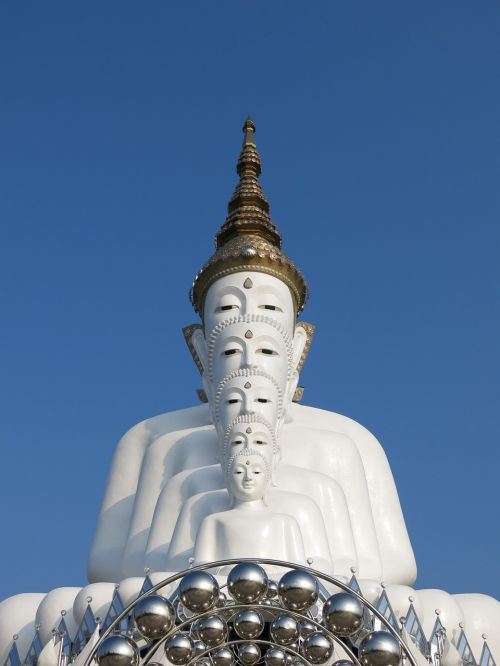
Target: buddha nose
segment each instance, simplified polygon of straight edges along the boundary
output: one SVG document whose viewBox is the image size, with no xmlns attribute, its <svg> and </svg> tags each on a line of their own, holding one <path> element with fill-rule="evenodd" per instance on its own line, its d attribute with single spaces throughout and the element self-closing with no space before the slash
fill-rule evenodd
<svg viewBox="0 0 500 666">
<path fill-rule="evenodd" d="M 246 393 L 243 399 L 243 404 L 245 412 L 245 413 L 249 414 L 253 414 L 254 412 L 254 401 L 252 395 Z"/>
<path fill-rule="evenodd" d="M 243 355 L 243 363 L 245 367 L 249 369 L 253 369 L 257 368 L 256 356 L 255 352 L 250 345 L 246 345 Z"/>
</svg>

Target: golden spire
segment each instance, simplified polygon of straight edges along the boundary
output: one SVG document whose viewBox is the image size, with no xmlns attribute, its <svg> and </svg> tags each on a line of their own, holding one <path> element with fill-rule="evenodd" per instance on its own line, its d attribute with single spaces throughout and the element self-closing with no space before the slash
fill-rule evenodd
<svg viewBox="0 0 500 666">
<path fill-rule="evenodd" d="M 265 272 L 280 279 L 290 288 L 295 304 L 297 314 L 302 309 L 308 295 L 308 288 L 302 275 L 295 265 L 281 250 L 281 236 L 271 220 L 269 213 L 269 204 L 258 179 L 261 172 L 261 163 L 254 139 L 255 126 L 251 118 L 247 118 L 243 126 L 244 138 L 236 169 L 240 179 L 228 204 L 228 213 L 225 221 L 215 238 L 216 251 L 198 273 L 194 280 L 190 295 L 191 302 L 200 315 L 203 316 L 203 302 L 206 291 L 217 278 L 236 272 L 249 271 Z"/>
</svg>

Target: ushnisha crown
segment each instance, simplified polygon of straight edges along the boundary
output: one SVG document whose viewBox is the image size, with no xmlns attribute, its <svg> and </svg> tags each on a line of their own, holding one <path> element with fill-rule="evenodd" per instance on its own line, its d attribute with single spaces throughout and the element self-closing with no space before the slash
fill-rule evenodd
<svg viewBox="0 0 500 666">
<path fill-rule="evenodd" d="M 301 311 L 308 297 L 308 288 L 302 273 L 281 249 L 282 241 L 280 234 L 272 222 L 269 213 L 269 204 L 264 194 L 258 179 L 261 172 L 261 164 L 254 140 L 255 124 L 248 117 L 243 126 L 244 138 L 236 169 L 240 179 L 228 204 L 228 214 L 215 239 L 216 250 L 196 275 L 190 294 L 190 299 L 196 311 L 203 317 L 203 305 L 205 294 L 213 282 L 222 277 L 236 272 L 249 271 L 263 272 L 278 278 L 288 286 L 292 294 L 297 314 Z"/>
</svg>

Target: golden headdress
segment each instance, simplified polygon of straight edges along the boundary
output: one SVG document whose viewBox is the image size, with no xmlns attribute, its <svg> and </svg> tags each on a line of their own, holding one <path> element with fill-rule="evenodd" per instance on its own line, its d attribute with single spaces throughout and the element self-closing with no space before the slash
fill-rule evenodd
<svg viewBox="0 0 500 666">
<path fill-rule="evenodd" d="M 248 117 L 243 126 L 244 137 L 242 149 L 237 164 L 237 170 L 240 180 L 228 204 L 228 213 L 225 221 L 215 238 L 216 251 L 196 275 L 190 294 L 190 299 L 196 311 L 203 317 L 203 303 L 206 292 L 212 283 L 221 277 L 235 272 L 252 271 L 267 273 L 283 281 L 289 288 L 293 297 L 297 314 L 301 311 L 308 297 L 308 288 L 304 278 L 300 271 L 281 249 L 282 242 L 280 234 L 272 222 L 269 213 L 269 204 L 264 194 L 258 179 L 261 172 L 261 164 L 254 140 L 255 124 Z"/>
</svg>

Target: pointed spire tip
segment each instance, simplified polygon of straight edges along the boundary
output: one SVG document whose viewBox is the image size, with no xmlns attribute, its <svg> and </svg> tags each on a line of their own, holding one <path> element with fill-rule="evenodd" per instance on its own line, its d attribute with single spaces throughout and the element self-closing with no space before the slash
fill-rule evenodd
<svg viewBox="0 0 500 666">
<path fill-rule="evenodd" d="M 245 121 L 242 130 L 245 136 L 244 138 L 243 145 L 247 145 L 250 144 L 255 145 L 253 135 L 256 130 L 255 124 L 250 116 L 248 116 Z"/>
</svg>

